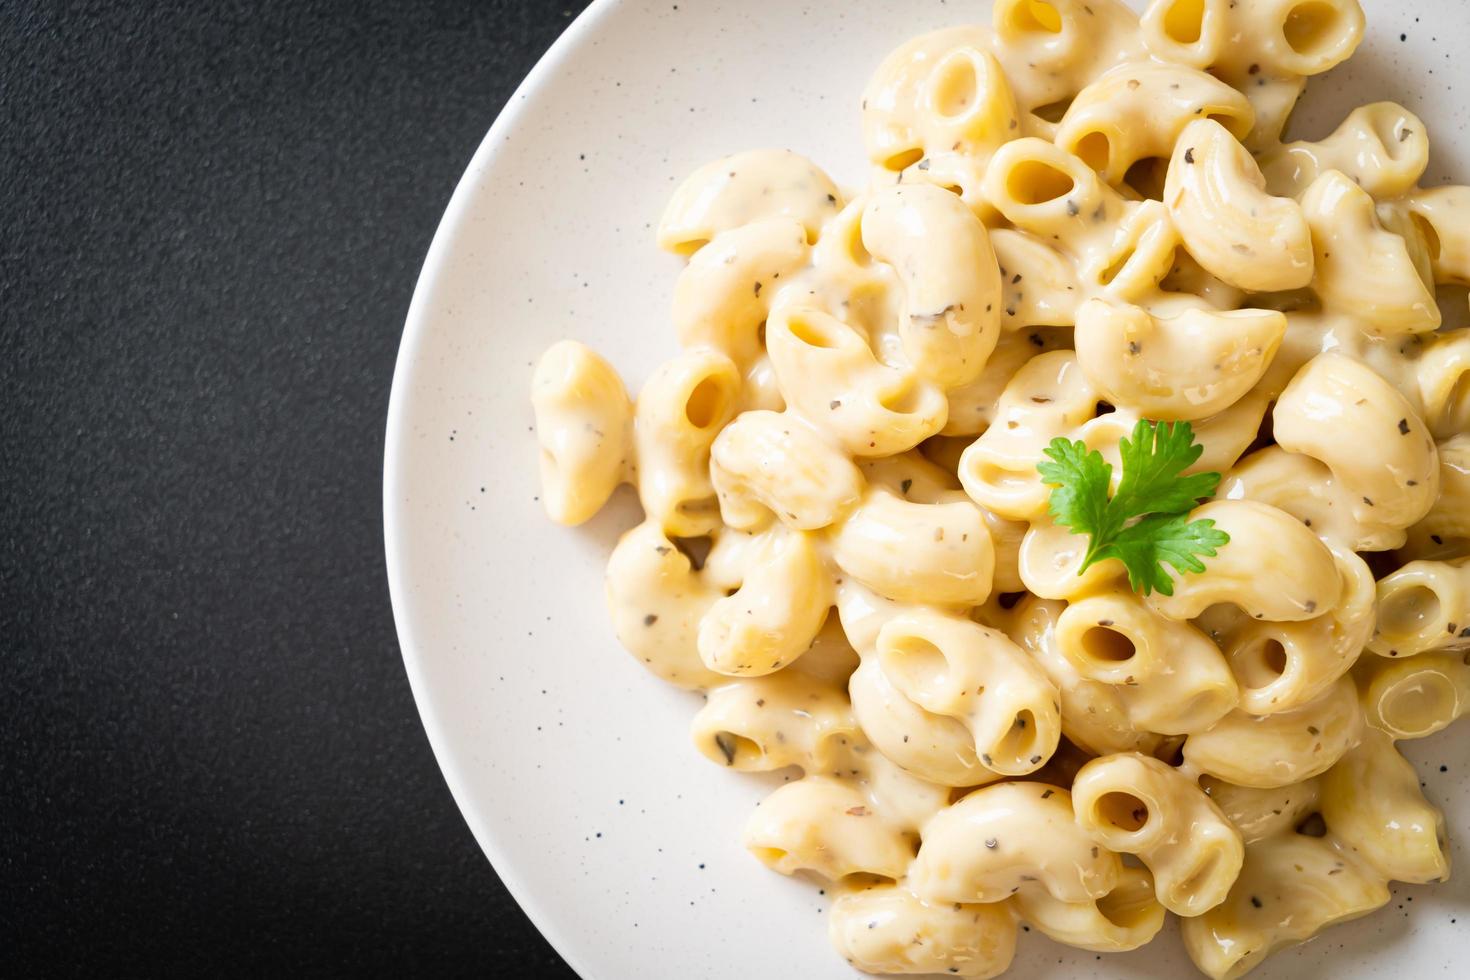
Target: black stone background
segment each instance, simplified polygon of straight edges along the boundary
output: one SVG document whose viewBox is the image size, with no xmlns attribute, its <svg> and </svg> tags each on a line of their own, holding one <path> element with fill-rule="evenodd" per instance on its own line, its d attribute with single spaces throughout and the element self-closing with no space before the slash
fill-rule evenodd
<svg viewBox="0 0 1470 980">
<path fill-rule="evenodd" d="M 56 2 L 0 2 L 0 812 L 0 974 L 129 976 L 338 975 L 573 977 L 506 894 L 454 807 L 421 729 L 402 667 L 388 603 L 381 532 L 381 461 L 387 396 L 402 324 L 422 258 L 457 178 L 512 89 L 584 4 L 578 0 L 391 3 L 353 0 Z"/>
</svg>

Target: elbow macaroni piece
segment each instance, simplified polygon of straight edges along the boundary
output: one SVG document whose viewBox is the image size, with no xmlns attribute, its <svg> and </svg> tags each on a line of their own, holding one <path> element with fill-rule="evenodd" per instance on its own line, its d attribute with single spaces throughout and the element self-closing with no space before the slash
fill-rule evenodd
<svg viewBox="0 0 1470 980">
<path fill-rule="evenodd" d="M 824 223 L 840 208 L 840 193 L 829 177 L 810 160 L 789 150 L 767 149 L 743 152 L 708 163 L 689 176 L 674 193 L 660 221 L 657 235 L 659 247 L 677 254 L 690 255 L 722 233 L 768 218 L 781 217 L 801 224 L 809 241 L 815 241 Z"/>
<path fill-rule="evenodd" d="M 1293 200 L 1266 194 L 1264 177 L 1252 156 L 1225 127 L 1207 118 L 1188 123 L 1175 144 L 1166 179 L 1163 199 L 1187 251 L 1204 268 L 1227 283 L 1249 291 L 1268 292 L 1299 288 L 1310 284 L 1314 270 L 1311 232 L 1301 207 Z"/>
<path fill-rule="evenodd" d="M 739 680 L 714 689 L 692 723 L 691 735 L 696 748 L 712 762 L 741 771 L 772 771 L 797 765 L 809 774 L 832 768 L 845 746 L 862 738 L 841 688 L 791 670 L 767 677 Z"/>
<path fill-rule="evenodd" d="M 1436 439 L 1450 439 L 1470 429 L 1470 329 L 1461 329 L 1441 334 L 1428 344 L 1416 365 L 1417 387 L 1424 406 L 1424 419 Z"/>
<path fill-rule="evenodd" d="M 1458 435 L 1438 445 L 1440 469 L 1440 493 L 1430 511 L 1407 531 L 1407 547 L 1402 556 L 1409 560 L 1417 558 L 1436 559 L 1453 559 L 1470 555 L 1470 435 Z"/>
<path fill-rule="evenodd" d="M 1423 517 L 1433 504 L 1439 489 L 1439 468 L 1436 447 L 1423 421 L 1398 390 L 1364 364 L 1337 353 L 1324 353 L 1310 360 L 1292 379 L 1280 396 L 1273 412 L 1273 432 L 1278 444 L 1288 451 L 1305 454 L 1324 463 L 1347 492 L 1356 498 L 1352 512 L 1357 519 L 1404 529 Z M 1371 460 L 1360 451 L 1364 439 L 1372 439 L 1376 452 Z"/>
<path fill-rule="evenodd" d="M 941 974 L 986 980 L 1007 970 L 1014 955 L 1017 928 L 1015 917 L 1008 903 L 973 904 L 925 903 L 901 885 L 879 885 L 843 894 L 833 904 L 829 917 L 829 935 L 836 950 L 858 969 L 870 973 L 895 974 Z"/>
<path fill-rule="evenodd" d="M 726 525 L 747 530 L 763 526 L 772 514 L 795 530 L 816 530 L 840 521 L 863 497 L 863 475 L 851 461 L 824 442 L 813 430 L 788 413 L 754 411 L 743 413 L 720 432 L 711 447 L 711 479 L 719 500 L 719 508 Z"/>
<path fill-rule="evenodd" d="M 994 565 L 994 549 L 982 510 L 956 493 L 944 502 L 925 504 L 906 501 L 883 489 L 870 489 L 859 507 L 834 531 L 832 557 L 840 569 L 877 593 L 899 602 L 979 605 L 990 595 Z"/>
<path fill-rule="evenodd" d="M 1405 565 L 1381 580 L 1377 587 L 1377 626 L 1368 647 L 1374 654 L 1390 657 L 1411 656 L 1438 649 L 1470 647 L 1470 566 L 1464 559 L 1452 562 L 1419 560 Z"/>
<path fill-rule="evenodd" d="M 1470 212 L 1470 187 L 1456 185 L 1425 189 L 1416 189 L 1406 197 L 1406 203 L 1413 222 L 1425 242 L 1434 281 L 1438 283 L 1470 285 L 1470 233 L 1466 226 L 1466 217 Z"/>
<path fill-rule="evenodd" d="M 1260 165 L 1272 194 L 1298 198 L 1325 173 L 1336 170 L 1373 198 L 1395 198 L 1410 190 L 1423 173 L 1428 161 L 1427 127 L 1412 113 L 1393 102 L 1381 102 L 1359 107 L 1351 112 L 1331 135 L 1319 142 L 1292 142 L 1262 155 Z"/>
<path fill-rule="evenodd" d="M 1242 711 L 1233 711 L 1209 730 L 1190 735 L 1183 748 L 1185 761 L 1203 773 L 1238 785 L 1269 789 L 1301 782 L 1327 770 L 1363 737 L 1364 721 L 1352 680 L 1341 678 L 1315 700 L 1293 710 L 1263 716 L 1249 715 Z"/>
<path fill-rule="evenodd" d="M 714 672 L 734 676 L 756 676 L 773 673 L 799 658 L 814 643 L 834 600 L 832 584 L 810 533 L 792 530 L 772 538 L 753 563 L 737 591 L 716 601 L 706 612 L 698 627 L 697 646 L 703 663 Z"/>
<path fill-rule="evenodd" d="M 1441 316 L 1431 288 L 1422 279 L 1403 237 L 1382 228 L 1369 193 L 1334 169 L 1315 180 L 1300 199 L 1312 235 L 1315 273 L 1313 288 L 1325 310 L 1354 317 L 1369 335 L 1383 338 L 1434 331 L 1440 326 Z"/>
<path fill-rule="evenodd" d="M 877 640 L 878 663 L 893 689 L 929 713 L 959 720 L 971 734 L 975 751 L 986 768 L 1005 775 L 1023 775 L 1035 771 L 1055 752 L 1060 736 L 1058 693 L 1042 670 L 1002 633 L 965 620 L 925 613 L 905 614 L 887 622 Z"/>
<path fill-rule="evenodd" d="M 1278 445 L 1266 447 L 1248 455 L 1224 476 L 1216 494 L 1221 499 L 1250 500 L 1280 509 L 1299 520 L 1325 541 L 1341 543 L 1352 551 L 1386 551 L 1403 545 L 1405 533 L 1402 527 L 1377 523 L 1377 511 L 1361 507 L 1361 495 L 1355 496 L 1337 480 L 1327 465 L 1310 456 L 1285 450 Z"/>
<path fill-rule="evenodd" d="M 995 346 L 999 331 L 999 271 L 985 227 L 955 195 L 934 186 L 892 187 L 875 193 L 867 202 L 862 218 L 863 245 L 875 258 L 890 265 L 903 288 L 905 303 L 898 330 L 907 360 L 919 375 L 946 388 L 967 384 L 978 377 Z"/>
<path fill-rule="evenodd" d="M 1160 318 L 1137 306 L 1115 306 L 1094 298 L 1078 308 L 1075 336 L 1077 359 L 1084 374 L 1109 402 L 1157 421 L 1196 420 L 1215 415 L 1238 401 L 1262 379 L 1286 332 L 1286 317 L 1275 310 L 1216 311 L 1205 309 L 1186 310 L 1174 317 Z"/>
<path fill-rule="evenodd" d="M 1042 890 L 1060 901 L 1083 904 L 1108 894 L 1117 886 L 1122 866 L 1117 855 L 1094 844 L 1074 819 L 1068 791 L 1036 782 L 1008 782 L 980 788 L 934 816 L 924 828 L 921 848 L 908 873 L 913 892 L 923 900 L 968 903 L 1001 901 L 1025 888 Z"/>
<path fill-rule="evenodd" d="M 851 783 L 828 776 L 812 775 L 781 786 L 764 799 L 748 820 L 743 831 L 743 843 L 763 864 L 787 876 L 805 870 L 835 882 L 854 874 L 867 874 L 896 879 L 903 876 L 914 855 L 914 837 L 873 809 L 870 799 Z"/>
<path fill-rule="evenodd" d="M 1117 885 L 1103 896 L 1084 902 L 1064 902 L 1039 889 L 1022 889 L 1012 900 L 1023 919 L 1054 940 L 1079 948 L 1101 952 L 1120 952 L 1139 948 L 1152 940 L 1162 928 L 1166 917 L 1166 909 L 1157 901 L 1153 879 L 1145 868 L 1123 866 L 1120 870 Z"/>
<path fill-rule="evenodd" d="M 1225 900 L 1241 868 L 1244 857 L 1244 845 L 1240 834 L 1194 780 L 1162 762 L 1135 752 L 1096 758 L 1081 768 L 1072 787 L 1072 801 L 1077 821 L 1097 843 L 1113 851 L 1137 855 L 1152 873 L 1158 899 L 1166 909 L 1184 917 L 1197 916 Z"/>
<path fill-rule="evenodd" d="M 532 380 L 532 397 L 539 447 L 543 504 L 549 517 L 564 525 L 582 524 L 600 509 L 632 468 L 630 431 L 633 408 L 620 377 L 606 360 L 576 341 L 563 340 L 543 353 Z"/>
<path fill-rule="evenodd" d="M 694 538 L 720 528 L 719 506 L 709 474 L 709 452 L 715 437 L 732 418 L 741 383 L 735 364 L 725 355 L 706 347 L 686 351 L 660 366 L 646 382 L 637 399 L 634 420 L 634 441 L 639 461 L 637 487 L 646 517 L 659 523 L 667 534 Z"/>
<path fill-rule="evenodd" d="M 1234 603 L 1253 618 L 1282 622 L 1304 621 L 1334 607 L 1342 596 L 1342 582 L 1333 553 L 1300 522 L 1283 511 L 1250 500 L 1215 500 L 1191 511 L 1190 520 L 1211 520 L 1231 538 L 1201 573 L 1179 576 L 1172 597 L 1156 593 L 1146 600 L 1160 615 L 1173 620 L 1193 619 L 1215 603 Z"/>
<path fill-rule="evenodd" d="M 1470 655 L 1455 653 L 1428 653 L 1402 660 L 1378 660 L 1360 665 L 1357 678 L 1367 723 L 1396 739 L 1417 739 L 1434 734 L 1470 712 Z"/>
</svg>

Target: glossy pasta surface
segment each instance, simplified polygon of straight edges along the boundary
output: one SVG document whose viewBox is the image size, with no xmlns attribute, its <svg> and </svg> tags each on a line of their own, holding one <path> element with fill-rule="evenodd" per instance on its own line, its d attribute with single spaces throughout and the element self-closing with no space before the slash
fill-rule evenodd
<svg viewBox="0 0 1470 980">
<path fill-rule="evenodd" d="M 586 522 L 623 483 L 634 487 L 645 515 L 609 556 L 605 598 L 618 640 L 658 679 L 706 694 L 690 730 L 694 749 L 718 767 L 789 776 L 747 819 L 741 842 L 772 871 L 820 878 L 835 898 L 827 926 L 836 952 L 865 973 L 993 977 L 1007 971 L 1022 927 L 1100 955 L 1146 945 L 1173 913 L 1199 971 L 1217 980 L 1242 976 L 1274 950 L 1386 904 L 1389 881 L 1430 882 L 1449 876 L 1445 822 L 1394 743 L 1436 733 L 1470 710 L 1470 330 L 1444 328 L 1447 287 L 1470 283 L 1470 187 L 1418 187 L 1429 152 L 1425 122 L 1391 102 L 1359 107 L 1321 142 L 1283 142 L 1283 126 L 1307 79 L 1349 58 L 1366 29 L 1357 0 L 1154 0 L 1140 16 L 1116 0 L 995 0 L 992 20 L 906 40 L 875 69 L 858 113 L 871 168 L 864 186 L 841 188 L 810 159 L 764 148 L 709 162 L 676 189 L 657 227 L 658 244 L 685 262 L 671 301 L 676 352 L 631 396 L 612 364 L 572 339 L 546 352 L 531 382 L 547 515 L 565 526 Z M 1203 452 L 1187 471 L 1220 473 L 1217 494 L 1190 513 L 1229 534 L 1201 571 L 1175 571 L 1171 593 L 1137 594 L 1117 557 L 1083 566 L 1089 540 L 1057 519 L 1039 465 L 1053 439 L 1079 440 L 1120 471 L 1125 438 L 1140 422 L 1188 424 Z"/>
</svg>

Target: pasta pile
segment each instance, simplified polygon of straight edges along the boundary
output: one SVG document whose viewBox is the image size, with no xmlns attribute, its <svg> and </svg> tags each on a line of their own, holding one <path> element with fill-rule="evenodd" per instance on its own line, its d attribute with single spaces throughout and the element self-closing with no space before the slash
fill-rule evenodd
<svg viewBox="0 0 1470 980">
<path fill-rule="evenodd" d="M 743 843 L 776 872 L 814 874 L 832 882 L 831 942 L 862 971 L 994 977 L 1010 964 L 1019 923 L 1088 951 L 1134 950 L 1178 914 L 1189 955 L 1210 978 L 1240 977 L 1275 949 L 1386 904 L 1389 881 L 1427 882 L 1448 876 L 1443 821 L 1394 743 L 1440 731 L 1470 705 L 1470 329 L 1442 329 L 1441 302 L 1463 305 L 1470 276 L 1470 188 L 1418 188 L 1429 148 L 1424 123 L 1393 102 L 1360 107 L 1320 142 L 1281 142 L 1282 127 L 1306 80 L 1350 56 L 1365 28 L 1356 0 L 1157 0 L 1140 17 L 1115 0 L 997 0 L 991 25 L 946 29 L 909 41 L 884 60 L 863 97 L 862 126 L 874 171 L 868 188 L 849 194 L 799 154 L 763 149 L 712 162 L 684 181 L 661 218 L 659 245 L 688 259 L 672 299 L 679 353 L 656 370 L 634 402 L 608 362 L 573 340 L 549 349 L 532 379 L 547 512 L 564 525 L 586 521 L 624 481 L 636 487 L 646 518 L 621 538 L 607 568 L 607 598 L 618 640 L 656 677 L 708 695 L 692 726 L 695 747 L 715 764 L 742 771 L 802 770 L 752 813 Z M 1202 572 L 1175 575 L 1172 594 L 1136 595 L 1116 558 L 1078 570 L 1088 539 L 1052 522 L 1038 464 L 1054 437 L 1080 440 L 1119 468 L 1118 445 L 1141 419 L 1190 423 L 1204 454 L 1188 471 L 1224 474 L 1215 498 L 1194 510 L 1230 535 Z"/>
</svg>

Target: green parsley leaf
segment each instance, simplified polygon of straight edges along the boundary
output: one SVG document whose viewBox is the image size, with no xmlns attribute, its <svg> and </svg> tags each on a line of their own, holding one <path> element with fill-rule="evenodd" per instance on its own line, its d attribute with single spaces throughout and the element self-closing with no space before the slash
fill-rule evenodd
<svg viewBox="0 0 1470 980">
<path fill-rule="evenodd" d="M 1160 423 L 1140 419 L 1130 437 L 1120 441 L 1121 474 L 1117 493 L 1109 497 L 1112 468 L 1096 450 L 1090 451 L 1083 442 L 1058 437 L 1043 451 L 1050 461 L 1036 466 L 1044 481 L 1053 487 L 1048 508 L 1055 523 L 1091 538 L 1078 574 L 1095 562 L 1116 558 L 1125 565 L 1131 588 L 1148 596 L 1154 589 L 1165 595 L 1173 595 L 1172 579 L 1163 564 L 1171 565 L 1180 574 L 1205 570 L 1199 555 L 1214 557 L 1230 537 L 1210 520 L 1187 521 L 1187 512 L 1214 493 L 1221 478 L 1219 473 L 1182 474 L 1199 459 L 1204 447 L 1194 444 L 1192 428 L 1188 422 Z"/>
</svg>

